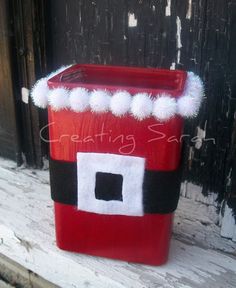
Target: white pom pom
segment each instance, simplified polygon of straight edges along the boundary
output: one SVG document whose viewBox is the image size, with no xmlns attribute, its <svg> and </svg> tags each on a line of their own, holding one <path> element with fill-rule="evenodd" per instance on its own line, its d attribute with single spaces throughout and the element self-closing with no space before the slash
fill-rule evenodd
<svg viewBox="0 0 236 288">
<path fill-rule="evenodd" d="M 139 120 L 142 120 L 150 116 L 152 112 L 152 108 L 153 104 L 151 99 L 150 98 L 147 93 L 137 93 L 133 98 L 131 106 L 131 111 L 134 117 Z"/>
<path fill-rule="evenodd" d="M 187 77 L 185 88 L 184 95 L 190 95 L 191 97 L 198 98 L 200 102 L 201 101 L 204 95 L 204 87 L 203 83 L 200 78 L 200 77 L 191 72 L 188 72 Z"/>
<path fill-rule="evenodd" d="M 47 78 L 43 78 L 36 82 L 36 83 L 33 87 L 31 91 L 31 96 L 34 104 L 39 107 L 42 108 L 46 108 L 48 103 L 48 99 L 49 89 L 47 83 Z"/>
<path fill-rule="evenodd" d="M 174 117 L 175 114 L 177 110 L 177 104 L 175 99 L 169 95 L 164 93 L 154 101 L 153 112 L 154 117 L 161 121 L 165 121 L 173 117 Z"/>
<path fill-rule="evenodd" d="M 187 95 L 188 96 L 182 96 L 182 97 L 178 99 L 177 104 L 177 108 L 178 114 L 182 115 L 181 116 L 189 118 L 194 117 L 198 114 L 199 109 L 200 105 L 201 102 L 194 98 Z"/>
<path fill-rule="evenodd" d="M 97 112 L 99 113 L 106 112 L 109 110 L 110 102 L 110 97 L 109 93 L 104 90 L 93 90 L 95 91 L 91 92 L 89 102 L 91 109 L 93 112 Z"/>
<path fill-rule="evenodd" d="M 203 84 L 201 80 L 198 76 L 191 72 L 188 72 L 187 77 L 184 93 L 184 95 L 179 98 L 177 102 L 177 108 L 178 112 L 181 116 L 191 118 L 191 117 L 195 117 L 198 113 L 204 94 L 204 88 Z"/>
<path fill-rule="evenodd" d="M 49 94 L 49 103 L 52 108 L 52 110 L 57 111 L 62 110 L 60 109 L 65 109 L 69 107 L 69 92 L 67 89 L 63 88 L 58 88 L 51 90 Z"/>
<path fill-rule="evenodd" d="M 122 116 L 127 113 L 130 109 L 132 98 L 130 94 L 126 91 L 120 91 L 118 92 L 117 92 L 112 96 L 110 104 L 110 108 L 112 112 L 115 116 Z"/>
<path fill-rule="evenodd" d="M 69 66 L 63 66 L 55 71 L 49 74 L 48 76 L 41 79 L 36 82 L 31 91 L 31 96 L 34 104 L 39 107 L 42 108 L 46 108 L 48 104 L 48 102 L 49 92 L 51 95 L 51 93 L 47 84 L 47 80 L 52 77 L 70 67 L 72 65 L 67 65 Z"/>
<path fill-rule="evenodd" d="M 82 112 L 88 109 L 89 107 L 89 93 L 87 89 L 83 88 L 75 88 L 70 92 L 69 99 L 70 106 L 71 110 L 75 111 L 76 112 Z"/>
</svg>

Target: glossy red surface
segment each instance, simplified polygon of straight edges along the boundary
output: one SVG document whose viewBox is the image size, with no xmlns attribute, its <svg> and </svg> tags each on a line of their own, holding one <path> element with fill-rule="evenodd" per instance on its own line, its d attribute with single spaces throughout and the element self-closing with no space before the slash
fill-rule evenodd
<svg viewBox="0 0 236 288">
<path fill-rule="evenodd" d="M 183 122 L 182 118 L 176 117 L 165 123 L 161 123 L 152 118 L 142 121 L 136 121 L 133 117 L 129 116 L 119 118 L 114 116 L 110 113 L 99 114 L 88 112 L 78 113 L 67 110 L 63 110 L 58 112 L 53 112 L 49 107 L 50 154 L 53 159 L 69 161 L 76 161 L 76 152 L 86 152 L 109 153 L 144 157 L 146 160 L 146 168 L 150 170 L 174 170 L 179 166 L 181 147 L 181 137 Z"/>
<path fill-rule="evenodd" d="M 117 66 L 82 64 L 77 64 L 54 76 L 48 82 L 50 88 L 64 87 L 70 89 L 77 87 L 84 87 L 90 90 L 97 89 L 105 89 L 111 92 L 124 89 L 128 91 L 132 94 L 140 92 L 144 92 L 149 93 L 154 96 L 160 92 L 164 92 L 168 93 L 174 97 L 178 97 L 183 90 L 187 74 L 185 71 L 148 68 Z"/>
<path fill-rule="evenodd" d="M 48 112 L 49 117 L 50 155 L 55 160 L 76 161 L 76 152 L 86 152 L 109 153 L 144 157 L 146 161 L 146 169 L 168 171 L 177 169 L 180 161 L 181 147 L 181 136 L 183 125 L 183 119 L 177 116 L 165 123 L 160 123 L 152 117 L 142 121 L 135 120 L 132 116 L 116 117 L 110 113 L 99 114 L 90 112 L 76 113 L 69 110 L 54 112 L 49 107 Z M 73 206 L 55 203 L 55 212 L 57 245 L 62 249 L 77 252 L 123 260 L 154 265 L 160 265 L 167 262 L 173 214 L 147 214 L 142 217 L 137 217 L 113 215 L 104 215 L 80 211 Z M 165 91 L 177 98 L 182 92 L 186 76 L 186 72 L 165 70 L 85 65 L 77 65 L 52 78 L 48 81 L 50 88 L 65 87 L 69 89 L 80 86 L 90 89 L 104 88 L 110 91 L 125 89 L 131 93 L 146 92 L 155 95 L 159 92 Z M 79 73 L 75 72 L 80 69 Z"/>
<path fill-rule="evenodd" d="M 172 226 L 173 214 L 147 214 L 142 217 L 137 217 L 110 215 L 105 215 L 90 213 L 79 211 L 73 206 L 55 203 L 56 235 L 58 247 L 64 250 L 117 259 L 128 261 L 153 265 L 160 265 L 165 263 L 168 258 L 169 246 Z"/>
</svg>

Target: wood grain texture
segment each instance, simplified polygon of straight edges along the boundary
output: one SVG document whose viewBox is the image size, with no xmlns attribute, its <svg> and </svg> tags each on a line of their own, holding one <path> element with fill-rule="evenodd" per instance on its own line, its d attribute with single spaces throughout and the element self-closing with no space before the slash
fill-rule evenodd
<svg viewBox="0 0 236 288">
<path fill-rule="evenodd" d="M 15 101 L 13 95 L 12 63 L 11 58 L 10 49 L 11 51 L 11 35 L 12 33 L 10 25 L 9 6 L 8 1 L 1 0 L 1 4 L 0 15 L 0 155 L 6 157 L 17 160 L 18 147 L 18 143 L 16 122 Z"/>
<path fill-rule="evenodd" d="M 236 1 L 206 0 L 184 0 L 180 1 L 168 0 L 151 0 L 145 1 L 135 0 L 123 1 L 114 0 L 72 1 L 61 0 L 57 1 L 50 1 L 50 10 L 52 55 L 54 67 L 75 62 L 156 67 L 175 68 L 194 71 L 202 77 L 206 88 L 206 96 L 199 115 L 195 120 L 186 121 L 185 132 L 184 159 L 184 178 L 201 186 L 203 195 L 207 195 L 210 191 L 217 192 L 220 200 L 230 198 L 232 205 L 236 208 L 235 200 L 233 200 L 231 185 L 227 187 L 231 171 L 235 171 L 235 167 L 229 159 L 230 153 L 236 144 L 232 141 L 234 112 L 236 107 L 235 94 L 236 80 L 236 61 L 234 52 L 236 48 L 236 31 L 235 27 L 236 19 Z M 197 144 L 191 139 L 199 133 L 201 137 Z"/>
<path fill-rule="evenodd" d="M 58 286 L 52 284 L 41 277 L 34 273 L 30 270 L 26 269 L 22 266 L 6 257 L 1 254 L 0 255 L 0 287 L 3 288 L 11 288 L 15 287 L 22 288 L 57 288 Z"/>
<path fill-rule="evenodd" d="M 41 126 L 44 126 L 47 120 L 47 115 L 46 111 L 40 111 L 33 104 L 30 97 L 28 103 L 23 103 L 21 100 L 21 91 L 22 87 L 30 89 L 37 79 L 46 74 L 46 57 L 45 52 L 46 50 L 45 21 L 46 8 L 45 1 L 33 0 L 35 1 L 27 1 L 17 0 L 15 1 L 9 1 L 11 6 L 13 33 L 13 47 L 11 56 L 14 61 L 14 80 L 15 96 L 17 103 L 19 131 L 21 142 L 21 149 L 25 157 L 27 164 L 37 167 L 42 167 L 42 158 L 45 154 L 48 148 L 46 144 L 42 142 L 39 136 L 39 130 Z"/>
</svg>

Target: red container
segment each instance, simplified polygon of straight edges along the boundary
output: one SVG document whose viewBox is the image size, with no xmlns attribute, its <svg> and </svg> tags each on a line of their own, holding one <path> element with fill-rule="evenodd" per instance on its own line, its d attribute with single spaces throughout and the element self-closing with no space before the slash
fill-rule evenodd
<svg viewBox="0 0 236 288">
<path fill-rule="evenodd" d="M 55 217 L 57 245 L 62 249 L 81 253 L 154 265 L 160 265 L 167 262 L 172 227 L 173 211 L 176 207 L 178 195 L 174 195 L 173 206 L 168 214 L 161 206 L 162 197 L 172 197 L 171 190 L 174 181 L 180 183 L 177 179 L 181 150 L 181 135 L 184 122 L 180 116 L 176 116 L 165 122 L 159 122 L 153 116 L 139 122 L 130 113 L 122 117 L 116 117 L 111 112 L 101 113 L 94 113 L 90 111 L 78 113 L 66 109 L 59 111 L 54 111 L 49 107 L 48 111 L 49 119 L 50 158 L 58 163 L 51 165 L 51 176 L 52 186 L 57 180 L 57 187 L 65 187 L 64 180 L 78 177 L 79 185 L 77 190 L 82 189 L 83 197 L 78 194 L 77 205 L 71 204 L 70 200 L 60 201 L 55 200 Z M 146 92 L 154 96 L 161 92 L 167 92 L 173 97 L 180 96 L 184 88 L 186 77 L 186 72 L 141 68 L 102 66 L 96 65 L 76 65 L 51 78 L 48 83 L 50 89 L 61 87 L 72 89 L 78 87 L 84 87 L 89 90 L 98 89 L 104 89 L 112 93 L 118 90 L 126 90 L 132 95 L 141 92 Z M 102 180 L 96 179 L 96 189 L 101 186 L 106 189 L 104 182 L 112 185 L 106 177 L 110 175 L 110 169 L 118 171 L 111 182 L 117 182 L 118 187 L 122 177 L 122 195 L 123 199 L 117 204 L 113 198 L 102 202 L 107 212 L 103 214 L 99 212 L 101 208 L 97 197 L 91 200 L 91 205 L 82 204 L 84 200 L 86 189 L 90 190 L 94 188 L 95 175 L 102 170 Z M 144 215 L 136 215 L 133 206 L 141 204 L 132 197 L 141 197 L 144 204 Z M 60 191 L 65 199 L 70 196 L 70 191 L 76 188 L 69 182 L 65 191 Z M 152 195 L 147 192 L 143 197 L 138 191 L 136 196 L 132 187 L 140 187 L 141 182 L 143 190 L 151 191 Z M 167 187 L 166 196 L 164 191 L 159 198 L 155 194 L 155 187 Z M 145 169 L 144 178 L 140 178 L 139 172 L 143 164 Z M 158 199 L 159 211 L 156 214 L 155 199 Z M 124 158 L 125 164 L 120 166 L 116 164 Z M 80 171 L 82 176 L 76 174 L 76 166 Z M 110 212 L 109 205 L 113 205 L 112 208 L 114 213 Z M 106 167 L 110 167 L 107 174 Z M 89 178 L 83 181 L 83 177 Z M 147 184 L 142 184 L 143 180 Z"/>
</svg>

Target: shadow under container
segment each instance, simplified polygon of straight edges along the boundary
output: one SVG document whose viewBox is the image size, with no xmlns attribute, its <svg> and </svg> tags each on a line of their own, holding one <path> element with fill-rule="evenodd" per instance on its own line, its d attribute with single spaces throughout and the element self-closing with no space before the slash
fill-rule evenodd
<svg viewBox="0 0 236 288">
<path fill-rule="evenodd" d="M 161 122 L 152 117 L 139 121 L 128 113 L 121 117 L 114 116 L 111 112 L 99 113 L 88 111 L 78 113 L 68 109 L 54 111 L 48 106 L 50 147 L 50 172 L 52 197 L 55 202 L 55 218 L 57 246 L 64 250 L 152 265 L 160 265 L 166 262 L 168 257 L 174 212 L 179 199 L 180 181 L 181 135 L 183 127 L 183 118 L 177 115 L 165 122 Z M 160 93 L 166 92 L 176 99 L 183 91 L 186 78 L 186 72 L 143 68 L 119 67 L 92 65 L 75 65 L 48 80 L 49 89 L 61 87 L 71 90 L 77 87 L 83 87 L 91 91 L 95 89 L 104 89 L 111 94 L 124 89 L 132 95 L 143 92 L 148 93 L 153 97 Z"/>
</svg>

